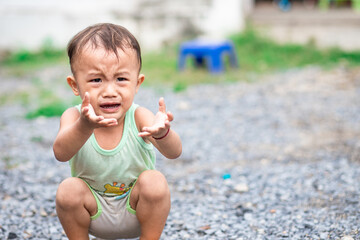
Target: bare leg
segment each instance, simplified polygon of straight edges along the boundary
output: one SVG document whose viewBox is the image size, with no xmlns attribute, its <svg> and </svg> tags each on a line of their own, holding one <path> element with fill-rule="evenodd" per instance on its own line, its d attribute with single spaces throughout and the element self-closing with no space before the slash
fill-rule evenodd
<svg viewBox="0 0 360 240">
<path fill-rule="evenodd" d="M 142 240 L 159 239 L 165 225 L 170 209 L 171 204 L 170 197 L 170 193 L 166 179 L 159 171 L 151 170 L 143 172 L 139 177 L 132 191 L 130 199 L 130 205 L 136 212 L 137 217 L 141 225 L 141 234 L 140 239 Z"/>
<path fill-rule="evenodd" d="M 97 210 L 97 206 L 96 201 L 90 190 L 84 181 L 78 178 L 68 178 L 63 181 L 59 186 L 56 197 L 56 208 L 58 216 L 63 227 L 69 239 L 80 240 L 89 240 L 88 230 L 90 223 L 90 216 L 96 214 Z"/>
</svg>

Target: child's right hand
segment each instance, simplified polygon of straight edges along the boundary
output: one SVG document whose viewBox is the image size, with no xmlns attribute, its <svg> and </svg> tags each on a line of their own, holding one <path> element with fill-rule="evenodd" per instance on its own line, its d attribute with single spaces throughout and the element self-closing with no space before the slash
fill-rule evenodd
<svg viewBox="0 0 360 240">
<path fill-rule="evenodd" d="M 81 109 L 81 116 L 85 121 L 87 123 L 93 128 L 105 127 L 109 127 L 114 126 L 118 124 L 117 120 L 114 118 L 105 119 L 103 116 L 97 116 L 91 104 L 90 103 L 90 93 L 86 92 L 83 99 Z"/>
</svg>

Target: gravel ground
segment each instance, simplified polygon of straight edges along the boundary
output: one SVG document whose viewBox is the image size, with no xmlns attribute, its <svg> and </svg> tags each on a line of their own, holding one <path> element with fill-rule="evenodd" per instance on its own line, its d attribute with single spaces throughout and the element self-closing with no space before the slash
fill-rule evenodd
<svg viewBox="0 0 360 240">
<path fill-rule="evenodd" d="M 167 177 L 172 193 L 172 208 L 161 239 L 340 239 L 345 240 L 360 239 L 360 71 L 341 67 L 326 71 L 316 67 L 309 67 L 261 77 L 255 83 L 233 83 L 225 85 L 206 85 L 189 87 L 185 92 L 175 93 L 162 89 L 142 88 L 136 98 L 136 102 L 156 111 L 158 97 L 164 96 L 168 106 L 175 116 L 173 127 L 181 136 L 183 141 L 183 156 L 177 160 L 170 160 L 158 157 L 158 167 Z M 19 104 L 8 104 L 0 107 L 0 239 L 67 239 L 56 216 L 54 200 L 58 184 L 70 174 L 68 163 L 58 163 L 54 158 L 51 147 L 58 128 L 59 118 L 39 118 L 35 120 L 25 120 L 23 116 L 27 109 Z M 16 91 L 27 86 L 28 79 L 15 79 L 4 75 L 0 78 L 5 87 L 1 91 Z M 63 69 L 54 68 L 38 73 L 38 78 L 46 83 L 47 79 L 63 76 Z M 59 89 L 63 98 L 66 91 Z"/>
</svg>

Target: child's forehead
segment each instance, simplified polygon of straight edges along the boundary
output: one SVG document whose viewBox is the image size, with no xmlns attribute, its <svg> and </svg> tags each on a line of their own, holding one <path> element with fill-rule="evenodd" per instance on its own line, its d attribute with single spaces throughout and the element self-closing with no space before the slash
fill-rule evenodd
<svg viewBox="0 0 360 240">
<path fill-rule="evenodd" d="M 76 66 L 76 61 L 79 65 L 80 64 L 85 61 L 100 59 L 105 58 L 116 58 L 118 62 L 119 61 L 129 61 L 136 65 L 140 64 L 135 50 L 134 49 L 127 46 L 121 47 L 116 48 L 116 52 L 112 49 L 108 49 L 105 47 L 100 45 L 96 46 L 89 44 L 90 45 L 86 44 L 83 48 L 79 50 L 74 62 Z"/>
<path fill-rule="evenodd" d="M 108 48 L 102 45 L 96 45 L 89 43 L 87 43 L 81 50 L 80 48 L 78 53 L 79 57 L 86 55 L 89 56 L 97 54 L 103 54 L 104 56 L 115 55 L 117 56 L 117 58 L 124 56 L 132 57 L 136 57 L 136 53 L 135 49 L 134 49 L 129 46 L 123 45 L 125 46 L 119 46 L 115 49 Z"/>
<path fill-rule="evenodd" d="M 72 66 L 73 70 L 78 70 L 84 63 L 91 64 L 95 64 L 95 65 L 103 60 L 111 58 L 112 59 L 118 59 L 115 61 L 122 62 L 127 62 L 134 66 L 139 66 L 140 62 L 137 56 L 136 50 L 128 46 L 118 47 L 115 51 L 111 49 L 107 49 L 105 46 L 99 45 L 95 46 L 90 44 L 86 44 L 83 48 L 78 50 L 78 52 L 75 57 Z"/>
</svg>

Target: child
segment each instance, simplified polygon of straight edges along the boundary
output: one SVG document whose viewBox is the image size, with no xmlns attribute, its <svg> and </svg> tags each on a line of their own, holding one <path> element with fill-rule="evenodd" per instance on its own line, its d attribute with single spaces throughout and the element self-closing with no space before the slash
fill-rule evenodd
<svg viewBox="0 0 360 240">
<path fill-rule="evenodd" d="M 132 34 L 123 27 L 112 24 L 99 24 L 89 27 L 75 35 L 68 45 L 68 53 L 72 75 L 66 78 L 74 94 L 81 97 L 83 104 L 66 110 L 61 117 L 59 131 L 53 146 L 55 157 L 62 162 L 70 161 L 72 177 L 64 180 L 59 186 L 56 197 L 56 208 L 59 219 L 69 239 L 89 239 L 89 233 L 100 238 L 111 239 L 140 237 L 140 239 L 160 239 L 170 208 L 170 193 L 165 177 L 155 169 L 155 159 L 154 146 L 167 158 L 176 158 L 181 154 L 182 148 L 180 137 L 169 127 L 174 116 L 166 108 L 163 97 L 159 101 L 159 112 L 155 115 L 148 110 L 133 103 L 134 96 L 146 77 L 140 73 L 141 65 L 141 54 L 139 44 Z"/>
</svg>

